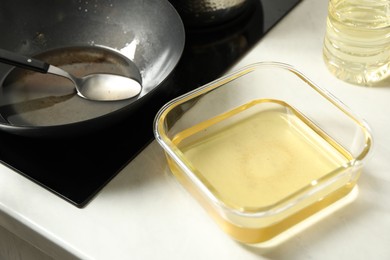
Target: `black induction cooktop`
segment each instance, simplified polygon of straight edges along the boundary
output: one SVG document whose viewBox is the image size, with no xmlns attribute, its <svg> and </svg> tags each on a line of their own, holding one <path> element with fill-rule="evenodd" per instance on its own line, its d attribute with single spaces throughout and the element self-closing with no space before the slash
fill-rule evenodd
<svg viewBox="0 0 390 260">
<path fill-rule="evenodd" d="M 232 20 L 212 27 L 206 27 L 196 28 L 186 27 L 186 46 L 180 61 L 171 75 L 153 92 L 147 95 L 141 107 L 133 111 L 123 120 L 114 125 L 109 126 L 86 135 L 64 138 L 40 138 L 24 137 L 0 132 L 0 161 L 20 174 L 52 192 L 72 204 L 80 208 L 84 207 L 107 183 L 147 145 L 153 140 L 153 119 L 160 107 L 173 98 L 220 77 L 225 72 L 249 50 L 287 13 L 301 0 L 253 0 L 250 6 L 241 14 Z"/>
</svg>

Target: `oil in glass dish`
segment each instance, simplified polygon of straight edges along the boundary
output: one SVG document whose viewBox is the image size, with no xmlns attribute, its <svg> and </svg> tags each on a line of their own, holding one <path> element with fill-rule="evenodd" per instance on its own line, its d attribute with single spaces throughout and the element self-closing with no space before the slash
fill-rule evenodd
<svg viewBox="0 0 390 260">
<path fill-rule="evenodd" d="M 256 100 L 182 131 L 172 139 L 182 154 L 184 161 L 220 202 L 230 208 L 244 212 L 254 212 L 271 207 L 281 201 L 285 200 L 294 193 L 307 187 L 318 183 L 323 177 L 337 169 L 342 169 L 351 159 L 351 155 L 336 142 L 323 132 L 297 110 L 282 101 L 263 99 Z M 250 243 L 257 243 L 271 238 L 305 218 L 327 206 L 346 194 L 354 187 L 351 183 L 339 189 L 339 194 L 334 195 L 330 198 L 323 198 L 305 209 L 274 225 L 257 228 L 238 227 L 212 212 L 211 213 L 225 230 L 238 240 Z M 180 180 L 185 181 L 172 161 L 170 165 L 172 171 Z M 341 179 L 328 188 L 333 189 L 341 183 L 347 183 L 346 179 Z M 209 207 L 209 213 L 213 209 Z"/>
</svg>

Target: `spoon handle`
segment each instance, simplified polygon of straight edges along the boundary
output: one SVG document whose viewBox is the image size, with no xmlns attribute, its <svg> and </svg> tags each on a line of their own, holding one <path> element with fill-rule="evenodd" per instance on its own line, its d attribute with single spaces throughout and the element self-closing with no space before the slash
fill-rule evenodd
<svg viewBox="0 0 390 260">
<path fill-rule="evenodd" d="M 29 70 L 31 70 L 42 73 L 47 73 L 48 70 L 50 65 L 40 60 L 34 59 L 35 58 L 26 57 L 17 53 L 12 52 L 2 49 L 0 49 L 0 62 L 5 63 L 11 65 Z"/>
</svg>

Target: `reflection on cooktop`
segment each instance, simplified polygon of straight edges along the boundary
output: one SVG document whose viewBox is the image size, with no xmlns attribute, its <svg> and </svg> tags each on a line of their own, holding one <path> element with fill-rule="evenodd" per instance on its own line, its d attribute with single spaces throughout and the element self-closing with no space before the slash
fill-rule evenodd
<svg viewBox="0 0 390 260">
<path fill-rule="evenodd" d="M 0 160 L 19 173 L 78 207 L 84 207 L 96 194 L 103 187 L 130 161 L 147 145 L 153 140 L 152 126 L 154 117 L 161 106 L 171 99 L 217 78 L 226 71 L 241 57 L 276 23 L 300 1 L 298 0 L 252 0 L 251 6 L 233 20 L 211 28 L 194 29 L 186 28 L 186 46 L 180 62 L 166 81 L 153 92 L 148 94 L 137 109 L 127 115 L 125 119 L 113 125 L 84 136 L 52 139 L 23 137 L 0 132 Z"/>
</svg>

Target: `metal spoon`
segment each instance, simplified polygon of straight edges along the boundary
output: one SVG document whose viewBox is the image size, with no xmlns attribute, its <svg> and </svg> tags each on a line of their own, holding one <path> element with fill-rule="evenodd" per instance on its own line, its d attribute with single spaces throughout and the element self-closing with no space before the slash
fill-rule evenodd
<svg viewBox="0 0 390 260">
<path fill-rule="evenodd" d="M 135 79 L 123 76 L 110 74 L 92 74 L 79 78 L 74 76 L 62 69 L 37 59 L 28 57 L 2 49 L 0 49 L 0 62 L 26 69 L 42 73 L 47 73 L 56 75 L 67 78 L 74 84 L 78 94 L 81 97 L 89 100 L 104 101 L 113 101 L 127 99 L 131 98 L 137 95 L 141 92 L 141 86 L 140 79 Z"/>
</svg>

